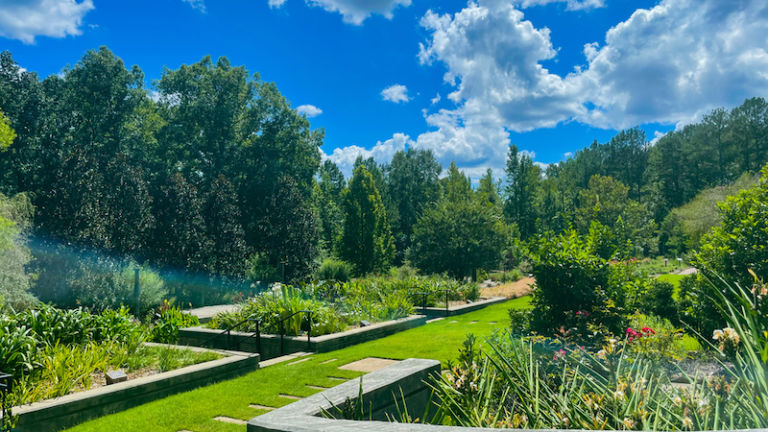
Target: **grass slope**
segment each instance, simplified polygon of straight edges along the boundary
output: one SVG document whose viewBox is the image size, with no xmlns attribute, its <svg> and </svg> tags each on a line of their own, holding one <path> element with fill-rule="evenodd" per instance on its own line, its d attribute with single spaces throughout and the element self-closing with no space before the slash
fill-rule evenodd
<svg viewBox="0 0 768 432">
<path fill-rule="evenodd" d="M 486 336 L 509 325 L 508 310 L 512 308 L 528 308 L 530 299 L 526 297 L 495 305 L 464 315 L 445 319 L 380 339 L 332 352 L 312 355 L 305 361 L 296 364 L 284 363 L 256 371 L 241 377 L 155 401 L 123 412 L 91 421 L 72 428 L 71 432 L 140 431 L 176 432 L 184 429 L 195 432 L 245 431 L 246 426 L 229 424 L 213 420 L 217 416 L 224 416 L 243 420 L 247 420 L 265 412 L 248 407 L 252 404 L 277 407 L 286 405 L 294 401 L 279 395 L 284 394 L 305 397 L 320 391 L 306 386 L 332 387 L 341 382 L 328 377 L 351 379 L 363 374 L 337 369 L 342 365 L 368 357 L 378 357 L 395 359 L 418 358 L 428 358 L 440 360 L 443 364 L 456 357 L 459 348 L 467 333 L 472 333 L 479 337 Z"/>
</svg>

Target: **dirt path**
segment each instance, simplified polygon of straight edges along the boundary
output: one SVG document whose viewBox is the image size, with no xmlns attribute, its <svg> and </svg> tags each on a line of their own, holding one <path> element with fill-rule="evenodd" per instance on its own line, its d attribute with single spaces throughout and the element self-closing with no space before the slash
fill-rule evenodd
<svg viewBox="0 0 768 432">
<path fill-rule="evenodd" d="M 527 277 L 517 281 L 499 285 L 494 287 L 486 287 L 481 289 L 481 295 L 487 298 L 496 297 L 518 298 L 530 294 L 532 290 L 530 285 L 535 283 L 535 278 Z"/>
</svg>

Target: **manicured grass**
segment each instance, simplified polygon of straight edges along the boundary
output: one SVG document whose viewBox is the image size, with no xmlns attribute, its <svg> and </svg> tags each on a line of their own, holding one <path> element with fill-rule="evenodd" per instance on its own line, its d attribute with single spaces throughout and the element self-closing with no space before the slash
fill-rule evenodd
<svg viewBox="0 0 768 432">
<path fill-rule="evenodd" d="M 72 428 L 72 432 L 133 431 L 145 431 L 174 432 L 185 430 L 197 432 L 234 431 L 245 432 L 245 426 L 229 424 L 213 420 L 217 415 L 246 420 L 265 412 L 248 407 L 250 404 L 279 407 L 294 401 L 279 396 L 283 394 L 305 397 L 320 391 L 306 386 L 332 387 L 342 382 L 328 377 L 351 379 L 363 374 L 357 372 L 341 370 L 339 366 L 368 357 L 378 357 L 394 359 L 419 358 L 439 359 L 443 364 L 455 358 L 468 332 L 480 337 L 490 335 L 495 331 L 505 329 L 509 326 L 508 309 L 513 308 L 526 308 L 531 305 L 528 297 L 490 306 L 481 310 L 460 316 L 447 318 L 384 338 L 328 353 L 310 355 L 307 360 L 296 364 L 284 363 L 253 372 L 242 377 L 159 400 L 119 413 L 91 421 Z"/>
</svg>

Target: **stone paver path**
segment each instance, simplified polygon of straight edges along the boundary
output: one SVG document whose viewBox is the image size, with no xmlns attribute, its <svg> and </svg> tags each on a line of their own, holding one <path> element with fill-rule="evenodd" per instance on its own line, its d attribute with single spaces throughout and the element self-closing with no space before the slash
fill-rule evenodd
<svg viewBox="0 0 768 432">
<path fill-rule="evenodd" d="M 386 359 L 373 357 L 369 357 L 364 359 L 347 364 L 339 367 L 339 369 L 370 373 L 376 371 L 398 362 L 397 360 Z"/>
</svg>

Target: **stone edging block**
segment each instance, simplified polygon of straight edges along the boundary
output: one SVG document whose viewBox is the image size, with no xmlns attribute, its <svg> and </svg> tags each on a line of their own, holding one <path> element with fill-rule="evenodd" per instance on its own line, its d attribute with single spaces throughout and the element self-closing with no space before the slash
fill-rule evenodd
<svg viewBox="0 0 768 432">
<path fill-rule="evenodd" d="M 259 369 L 259 355 L 250 353 L 230 353 L 228 357 L 136 379 L 91 390 L 71 394 L 61 397 L 14 408 L 12 413 L 19 418 L 14 432 L 58 431 L 88 420 L 122 411 L 148 402 L 215 382 L 235 377 Z"/>
</svg>

